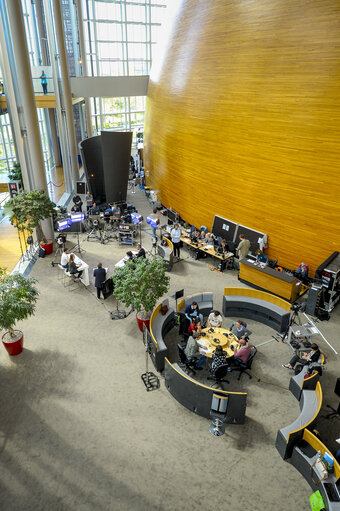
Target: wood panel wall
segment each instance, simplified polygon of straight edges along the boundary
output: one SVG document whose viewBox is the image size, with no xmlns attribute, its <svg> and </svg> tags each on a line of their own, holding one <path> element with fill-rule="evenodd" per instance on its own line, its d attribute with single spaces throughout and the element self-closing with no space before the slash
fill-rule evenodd
<svg viewBox="0 0 340 511">
<path fill-rule="evenodd" d="M 340 1 L 334 0 L 184 0 L 167 48 L 159 77 L 151 74 L 148 91 L 145 125 L 145 170 L 148 184 L 157 191 L 163 204 L 178 211 L 183 219 L 196 225 L 204 224 L 211 228 L 214 214 L 269 234 L 269 258 L 279 258 L 280 264 L 294 269 L 300 262 L 309 263 L 312 271 L 335 250 L 340 250 L 340 188 L 339 183 L 340 135 Z"/>
</svg>

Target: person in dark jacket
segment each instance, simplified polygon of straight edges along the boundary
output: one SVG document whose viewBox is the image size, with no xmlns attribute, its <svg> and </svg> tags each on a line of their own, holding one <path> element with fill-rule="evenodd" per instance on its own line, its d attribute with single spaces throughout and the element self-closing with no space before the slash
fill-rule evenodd
<svg viewBox="0 0 340 511">
<path fill-rule="evenodd" d="M 78 267 L 81 266 L 81 263 L 76 263 L 75 260 L 75 255 L 73 254 L 70 255 L 69 264 L 69 273 L 73 275 L 77 274 L 78 276 L 78 278 L 80 278 L 83 272 L 81 269 L 80 271 Z"/>
<path fill-rule="evenodd" d="M 319 359 L 321 355 L 321 353 L 317 344 L 316 343 L 312 343 L 310 347 L 311 351 L 307 353 L 308 352 L 304 352 L 301 356 L 301 359 L 296 353 L 287 364 L 284 364 L 281 366 L 287 369 L 294 369 L 295 365 L 298 363 L 304 366 L 314 362 L 318 362 Z"/>
<path fill-rule="evenodd" d="M 105 268 L 102 267 L 102 263 L 98 263 L 97 268 L 93 270 L 93 275 L 95 278 L 95 284 L 94 284 L 97 290 L 97 298 L 100 299 L 100 295 L 102 290 L 103 284 L 105 282 L 106 278 L 106 272 Z"/>
<path fill-rule="evenodd" d="M 146 258 L 146 255 L 145 250 L 141 245 L 139 242 L 136 246 L 136 247 L 138 251 L 135 257 L 138 258 L 143 257 L 141 258 Z"/>
</svg>

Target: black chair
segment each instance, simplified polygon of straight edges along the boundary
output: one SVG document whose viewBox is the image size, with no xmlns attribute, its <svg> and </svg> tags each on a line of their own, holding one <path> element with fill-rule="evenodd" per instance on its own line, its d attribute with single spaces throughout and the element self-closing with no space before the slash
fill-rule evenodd
<svg viewBox="0 0 340 511">
<path fill-rule="evenodd" d="M 247 360 L 245 363 L 240 360 L 241 359 L 237 360 L 235 367 L 233 367 L 233 370 L 239 371 L 239 375 L 237 379 L 240 380 L 241 377 L 243 373 L 247 374 L 250 380 L 252 378 L 251 374 L 246 371 L 250 370 L 254 358 L 257 352 L 257 348 L 253 347 L 252 351 Z"/>
<path fill-rule="evenodd" d="M 275 269 L 278 262 L 278 259 L 274 259 L 276 260 L 269 260 L 268 265 L 270 268 Z"/>
<path fill-rule="evenodd" d="M 179 344 L 177 344 L 180 360 L 180 362 L 184 365 L 185 365 L 187 371 L 191 371 L 195 376 L 196 372 L 193 368 L 193 366 L 195 366 L 197 362 L 198 361 L 194 358 L 187 358 L 183 346 L 182 346 Z"/>
<path fill-rule="evenodd" d="M 188 332 L 188 329 L 191 323 L 189 319 L 184 315 L 183 316 L 181 315 L 179 330 L 179 336 L 180 334 L 183 338 L 183 340 L 187 341 L 190 335 Z"/>
<path fill-rule="evenodd" d="M 230 381 L 229 380 L 223 379 L 226 375 L 228 371 L 229 367 L 227 364 L 225 364 L 218 367 L 215 372 L 215 376 L 212 375 L 207 378 L 208 380 L 212 380 L 216 382 L 211 386 L 213 387 L 217 384 L 221 386 L 223 388 L 221 384 L 223 382 L 228 383 L 229 385 Z"/>
</svg>

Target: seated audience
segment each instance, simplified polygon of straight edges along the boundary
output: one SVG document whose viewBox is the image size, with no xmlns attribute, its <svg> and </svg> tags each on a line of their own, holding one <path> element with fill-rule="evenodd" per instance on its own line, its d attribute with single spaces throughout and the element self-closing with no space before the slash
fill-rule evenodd
<svg viewBox="0 0 340 511">
<path fill-rule="evenodd" d="M 133 255 L 132 251 L 127 251 L 126 254 L 126 262 L 130 260 L 133 260 Z"/>
<path fill-rule="evenodd" d="M 206 232 L 203 230 L 201 230 L 200 235 L 199 233 L 198 240 L 201 242 L 205 242 L 207 241 Z"/>
<path fill-rule="evenodd" d="M 246 324 L 241 320 L 236 321 L 238 322 L 233 322 L 229 328 L 230 331 L 239 339 L 245 335 L 246 329 Z"/>
<path fill-rule="evenodd" d="M 310 347 L 312 351 L 308 352 L 303 352 L 300 358 L 296 353 L 287 364 L 284 364 L 281 366 L 287 369 L 294 369 L 294 368 L 297 363 L 302 365 L 304 366 L 318 361 L 321 355 L 321 353 L 317 344 L 316 343 L 312 343 Z"/>
<path fill-rule="evenodd" d="M 71 209 L 71 213 L 73 214 L 81 212 L 81 208 L 78 204 L 74 204 Z"/>
<path fill-rule="evenodd" d="M 206 359 L 206 356 L 202 355 L 200 355 L 199 351 L 199 347 L 196 341 L 200 338 L 200 334 L 197 332 L 193 332 L 191 336 L 188 339 L 186 347 L 184 351 L 188 359 L 196 358 L 200 357 L 198 361 L 195 366 L 199 371 L 203 368 L 201 367 Z"/>
<path fill-rule="evenodd" d="M 200 318 L 202 325 L 203 323 L 203 316 L 200 312 L 199 307 L 196 301 L 193 301 L 192 304 L 188 305 L 185 310 L 185 315 L 188 319 L 192 320 L 193 318 L 198 317 Z"/>
<path fill-rule="evenodd" d="M 212 327 L 221 327 L 222 325 L 223 319 L 219 311 L 215 310 L 210 313 L 209 318 L 208 316 L 207 326 Z"/>
<path fill-rule="evenodd" d="M 237 365 L 239 362 L 246 363 L 251 353 L 251 348 L 248 337 L 244 335 L 239 340 L 240 347 L 236 350 L 235 349 L 233 356 L 229 358 Z"/>
<path fill-rule="evenodd" d="M 201 333 L 202 329 L 201 321 L 200 318 L 194 318 L 194 319 L 191 324 L 190 324 L 188 328 L 188 332 L 189 334 L 195 331 L 196 332 Z"/>
<path fill-rule="evenodd" d="M 212 354 L 212 358 L 211 373 L 212 376 L 215 376 L 215 372 L 217 368 L 223 365 L 227 364 L 226 358 L 226 354 L 227 353 L 223 352 L 222 346 L 218 345 Z"/>
<path fill-rule="evenodd" d="M 227 254 L 228 252 L 228 248 L 227 243 L 225 239 L 222 239 L 221 244 L 218 250 L 219 253 L 223 254 Z"/>
<path fill-rule="evenodd" d="M 141 245 L 139 242 L 136 246 L 136 247 L 138 251 L 135 257 L 140 258 L 138 257 L 146 258 L 146 255 L 145 250 Z"/>
<path fill-rule="evenodd" d="M 78 279 L 80 278 L 83 272 L 83 271 L 78 269 L 79 266 L 81 266 L 81 262 L 77 263 L 75 261 L 75 255 L 73 254 L 70 255 L 69 264 L 69 273 L 73 275 L 77 274 L 78 275 Z"/>
<path fill-rule="evenodd" d="M 61 258 L 60 265 L 68 271 L 69 269 L 69 257 L 70 259 L 69 249 L 67 248 L 65 248 L 61 256 Z"/>
<path fill-rule="evenodd" d="M 196 241 L 198 240 L 200 235 L 200 231 L 196 228 L 195 229 L 192 233 L 191 236 L 192 241 Z"/>
<path fill-rule="evenodd" d="M 269 260 L 267 256 L 259 249 L 257 249 L 255 255 L 256 253 L 256 263 L 261 265 L 265 265 L 268 264 Z"/>
<path fill-rule="evenodd" d="M 214 234 L 208 232 L 206 235 L 206 240 L 207 244 L 211 245 L 215 245 L 214 244 L 216 238 Z"/>
<path fill-rule="evenodd" d="M 102 267 L 102 263 L 98 263 L 97 268 L 93 270 L 93 275 L 95 278 L 95 284 L 94 284 L 97 290 L 97 298 L 100 299 L 100 295 L 102 290 L 103 284 L 105 282 L 106 278 L 106 272 L 105 268 Z"/>
</svg>

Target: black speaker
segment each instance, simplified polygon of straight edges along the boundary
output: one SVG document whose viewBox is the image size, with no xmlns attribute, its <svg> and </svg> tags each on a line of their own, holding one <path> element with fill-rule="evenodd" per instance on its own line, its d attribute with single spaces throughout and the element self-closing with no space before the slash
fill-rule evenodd
<svg viewBox="0 0 340 511">
<path fill-rule="evenodd" d="M 334 392 L 339 398 L 340 396 L 340 377 L 339 377 L 336 382 L 335 389 L 334 388 Z"/>
<path fill-rule="evenodd" d="M 86 193 L 86 183 L 84 182 L 77 181 L 76 184 L 76 192 L 79 196 L 81 194 L 85 195 Z"/>
</svg>

